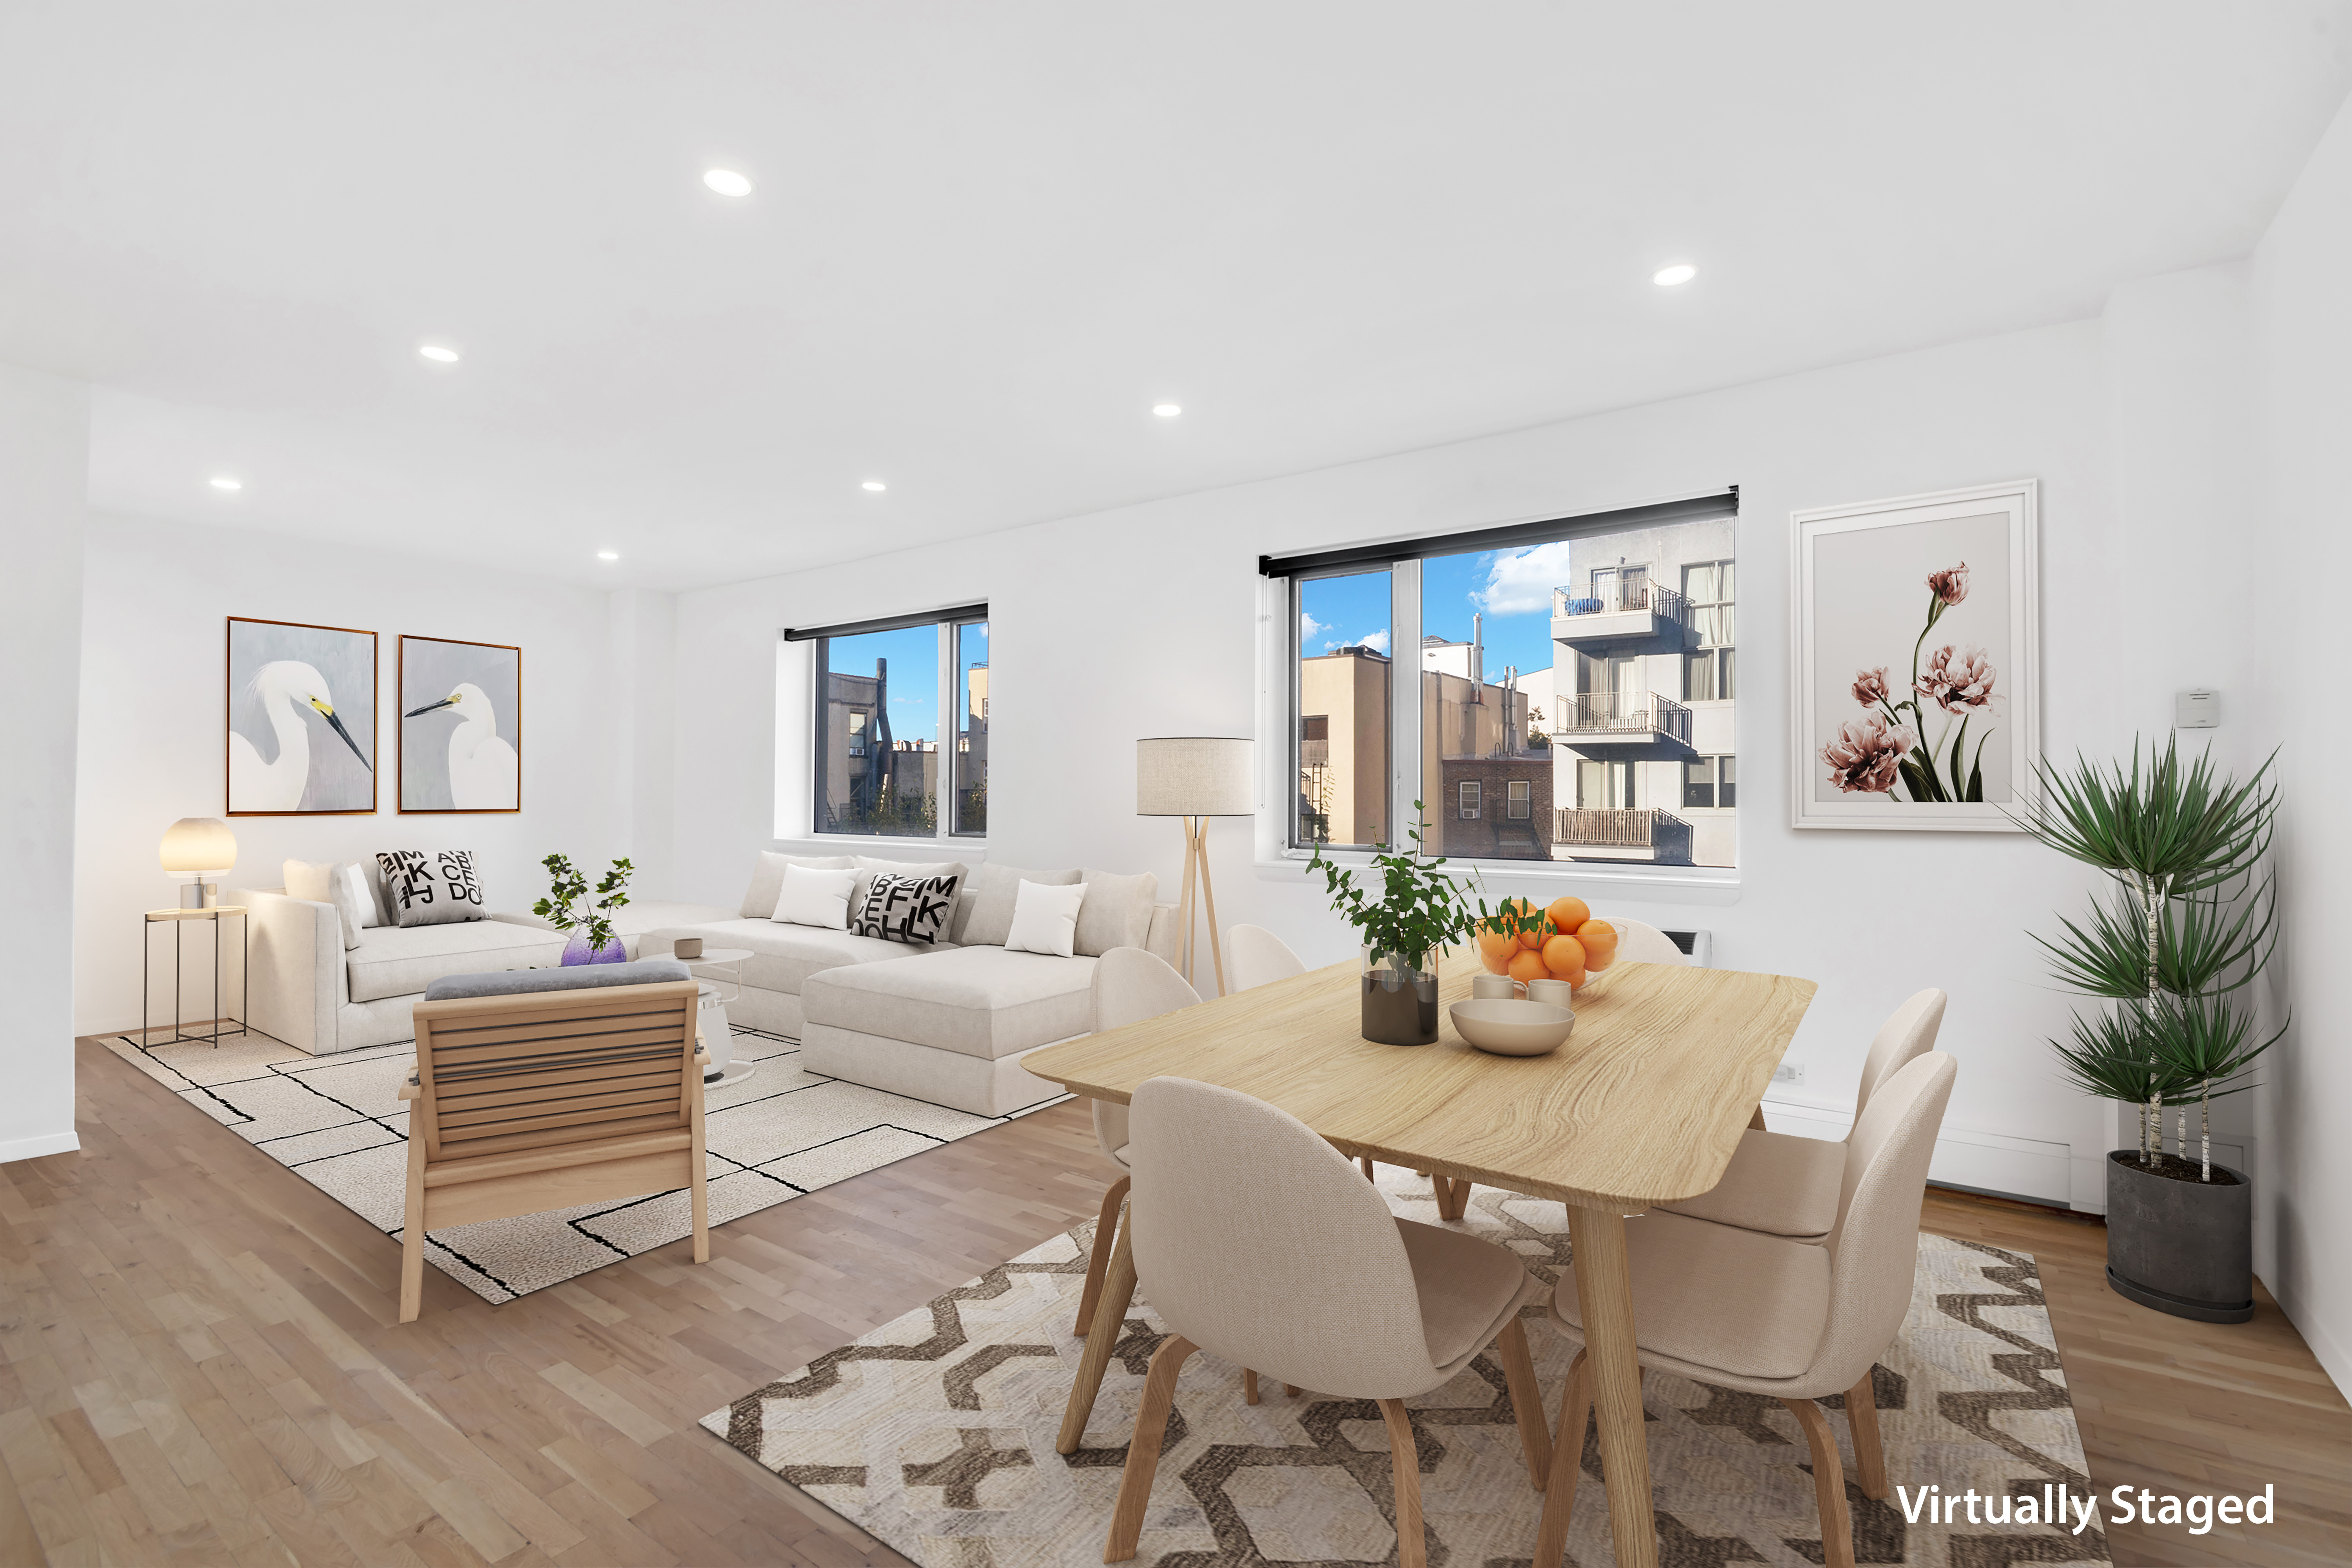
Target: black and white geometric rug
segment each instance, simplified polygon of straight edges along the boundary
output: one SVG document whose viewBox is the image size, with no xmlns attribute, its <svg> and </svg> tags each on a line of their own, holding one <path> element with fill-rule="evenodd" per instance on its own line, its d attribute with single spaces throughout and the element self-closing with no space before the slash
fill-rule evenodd
<svg viewBox="0 0 2352 1568">
<path fill-rule="evenodd" d="M 317 1058 L 256 1033 L 221 1042 L 141 1047 L 131 1036 L 110 1037 L 109 1048 L 393 1237 L 401 1236 L 405 1192 L 407 1106 L 397 1090 L 415 1061 L 413 1041 Z M 796 1041 L 739 1027 L 733 1031 L 736 1059 L 759 1064 L 748 1079 L 706 1090 L 709 1219 L 715 1226 L 993 1127 L 1066 1097 L 1056 1096 L 1003 1118 L 983 1117 L 803 1071 Z M 455 1227 L 428 1234 L 426 1256 L 433 1264 L 491 1302 L 505 1301 L 679 1239 L 691 1232 L 688 1194 L 681 1191 Z"/>
<path fill-rule="evenodd" d="M 926 1568 L 1093 1568 L 1101 1556 L 1145 1368 L 1166 1331 L 1138 1294 L 1077 1454 L 1065 1460 L 1054 1445 L 1083 1343 L 1071 1332 L 1092 1224 L 1059 1237 L 705 1417 L 705 1428 Z M 1845 1452 L 1859 1563 L 1952 1568 L 2109 1563 L 2102 1534 L 2014 1521 L 2019 1500 L 2088 1492 L 2084 1451 L 2032 1257 L 1923 1234 L 1910 1314 L 1873 1375 L 1891 1484 L 1907 1489 L 1916 1519 L 1906 1519 L 1901 1494 L 1874 1501 L 1855 1487 L 1842 1400 L 1824 1401 Z M 1394 1563 L 1389 1445 L 1375 1405 L 1266 1385 L 1261 1405 L 1244 1404 L 1239 1369 L 1200 1352 L 1184 1364 L 1136 1562 L 1159 1568 L 1255 1568 Z M 1779 1400 L 1713 1389 L 1653 1372 L 1643 1384 L 1661 1562 L 1674 1568 L 1760 1563 L 1799 1568 L 1825 1560 L 1805 1437 Z M 1503 1374 L 1489 1354 L 1445 1386 L 1407 1402 L 1414 1423 L 1432 1568 L 1524 1568 L 1534 1542 L 1542 1498 L 1528 1486 Z M 1569 1256 L 1562 1205 L 1480 1187 L 1459 1227 L 1509 1247 L 1549 1281 Z M 1587 1430 L 1568 1559 L 1583 1568 L 1613 1563 L 1596 1442 Z M 1549 1423 L 1554 1418 L 1571 1352 L 1538 1306 L 1527 1325 Z M 2005 1523 L 1931 1522 L 1916 1494 L 1927 1486 L 1997 1500 Z M 1429 1182 L 1381 1165 L 1379 1186 L 1401 1215 L 1436 1222 Z"/>
</svg>

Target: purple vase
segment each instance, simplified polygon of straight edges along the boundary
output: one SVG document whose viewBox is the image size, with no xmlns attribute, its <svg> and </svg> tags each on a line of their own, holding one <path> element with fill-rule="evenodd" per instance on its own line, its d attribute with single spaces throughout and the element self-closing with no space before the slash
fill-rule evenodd
<svg viewBox="0 0 2352 1568">
<path fill-rule="evenodd" d="M 592 953 L 585 931 L 574 931 L 563 952 L 561 962 L 563 966 L 628 962 L 624 942 L 619 937 L 613 938 L 602 950 Z"/>
</svg>

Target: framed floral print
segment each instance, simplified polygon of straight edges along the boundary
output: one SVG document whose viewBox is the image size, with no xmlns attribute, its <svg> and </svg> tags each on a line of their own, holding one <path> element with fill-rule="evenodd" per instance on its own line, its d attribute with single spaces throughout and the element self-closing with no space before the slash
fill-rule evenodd
<svg viewBox="0 0 2352 1568">
<path fill-rule="evenodd" d="M 1792 513 L 1793 827 L 2017 831 L 2008 813 L 2028 795 L 2039 757 L 2037 611 L 2037 480 L 2026 480 Z"/>
</svg>

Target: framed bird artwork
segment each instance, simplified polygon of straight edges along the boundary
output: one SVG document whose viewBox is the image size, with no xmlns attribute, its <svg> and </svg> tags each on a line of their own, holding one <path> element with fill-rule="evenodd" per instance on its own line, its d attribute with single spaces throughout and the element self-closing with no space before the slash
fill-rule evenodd
<svg viewBox="0 0 2352 1568">
<path fill-rule="evenodd" d="M 520 651 L 517 647 L 404 635 L 398 638 L 399 746 L 399 812 L 405 814 L 511 812 L 520 810 Z"/>
<path fill-rule="evenodd" d="M 226 814 L 230 816 L 360 815 L 375 813 L 377 639 L 372 631 L 233 616 L 227 618 L 226 733 Z"/>
</svg>

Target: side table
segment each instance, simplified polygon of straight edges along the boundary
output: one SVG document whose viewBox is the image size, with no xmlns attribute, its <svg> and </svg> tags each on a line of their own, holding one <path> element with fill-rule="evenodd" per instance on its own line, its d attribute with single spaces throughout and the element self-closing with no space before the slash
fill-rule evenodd
<svg viewBox="0 0 2352 1568">
<path fill-rule="evenodd" d="M 246 906 L 223 905 L 206 909 L 163 909 L 145 910 L 142 924 L 142 1010 L 141 1041 L 142 1050 L 156 1044 L 208 1043 L 215 1047 L 226 1034 L 244 1034 L 249 1011 L 249 926 Z M 205 921 L 211 924 L 214 947 L 212 973 L 214 1000 L 209 1034 L 187 1034 L 183 1022 L 183 939 L 189 921 Z M 166 1040 L 155 1042 L 148 1021 L 152 1012 L 152 926 L 168 922 L 173 926 L 173 1030 Z M 221 1008 L 222 921 L 233 916 L 238 921 L 240 935 L 240 1005 L 236 1018 L 240 1029 L 229 1033 L 221 1026 L 227 1020 Z"/>
<path fill-rule="evenodd" d="M 750 950 L 708 947 L 698 958 L 680 960 L 701 980 L 705 967 L 725 970 L 727 974 L 708 976 L 700 1000 L 700 1016 L 705 1026 L 704 1042 L 712 1058 L 712 1068 L 704 1079 L 707 1088 L 723 1087 L 742 1081 L 756 1070 L 757 1062 L 735 1060 L 725 1010 L 727 1004 L 740 999 L 741 993 L 740 963 L 755 954 Z M 724 1033 L 725 1038 L 712 1039 L 713 1033 Z"/>
</svg>

